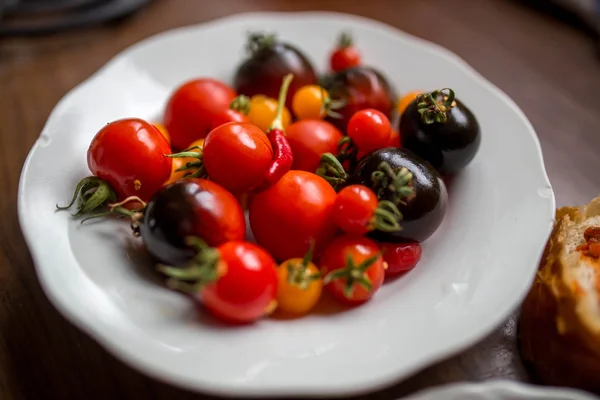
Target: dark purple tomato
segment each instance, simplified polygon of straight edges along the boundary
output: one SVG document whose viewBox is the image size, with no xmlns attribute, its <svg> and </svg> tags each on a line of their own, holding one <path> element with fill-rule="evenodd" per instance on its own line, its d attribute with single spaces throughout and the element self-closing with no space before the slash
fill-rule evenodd
<svg viewBox="0 0 600 400">
<path fill-rule="evenodd" d="M 398 148 L 384 148 L 365 155 L 360 161 L 349 183 L 362 184 L 372 189 L 376 194 L 379 200 L 388 200 L 393 202 L 404 217 L 400 222 L 403 230 L 392 232 L 374 231 L 368 235 L 380 242 L 423 242 L 435 232 L 443 221 L 448 201 L 447 189 L 441 177 L 435 169 L 426 161 L 406 150 Z M 400 185 L 403 176 L 407 177 L 408 183 Z M 410 190 L 406 191 L 407 186 Z"/>
<path fill-rule="evenodd" d="M 186 245 L 186 238 L 191 237 L 202 239 L 208 246 L 215 247 L 229 241 L 244 240 L 245 236 L 245 220 L 242 208 L 234 196 L 221 186 L 208 180 L 193 178 L 186 178 L 166 186 L 156 193 L 146 206 L 143 220 L 140 226 L 140 233 L 148 252 L 159 262 L 175 266 L 181 266 L 197 253 L 197 249 L 193 249 Z"/>
<path fill-rule="evenodd" d="M 328 92 L 332 100 L 336 101 L 338 100 L 342 101 L 346 104 L 339 109 L 334 110 L 341 115 L 341 118 L 328 117 L 328 121 L 332 123 L 345 133 L 348 122 L 356 112 L 365 109 L 374 109 L 381 112 L 387 116 L 390 121 L 394 121 L 395 115 L 395 109 L 394 102 L 396 99 L 396 91 L 383 75 L 374 68 L 365 66 L 359 66 L 357 67 L 348 69 L 329 75 L 322 79 L 321 83 Z"/>
<path fill-rule="evenodd" d="M 234 87 L 238 94 L 250 96 L 261 94 L 276 99 L 285 76 L 289 73 L 293 74 L 294 78 L 290 85 L 286 102 L 287 109 L 292 109 L 292 100 L 296 91 L 306 85 L 317 84 L 317 76 L 312 65 L 306 56 L 297 48 L 289 44 L 278 41 L 274 35 L 256 34 L 251 34 L 248 40 L 247 50 L 250 56 L 238 66 L 234 79 Z"/>
<path fill-rule="evenodd" d="M 435 91 L 424 95 L 419 103 L 419 98 L 412 101 L 407 107 L 401 117 L 399 127 L 402 145 L 430 163 L 443 176 L 453 176 L 467 166 L 475 156 L 479 148 L 481 140 L 479 123 L 470 109 L 454 97 L 453 91 L 450 99 L 439 91 Z M 423 112 L 423 108 L 427 108 L 428 114 Z"/>
</svg>

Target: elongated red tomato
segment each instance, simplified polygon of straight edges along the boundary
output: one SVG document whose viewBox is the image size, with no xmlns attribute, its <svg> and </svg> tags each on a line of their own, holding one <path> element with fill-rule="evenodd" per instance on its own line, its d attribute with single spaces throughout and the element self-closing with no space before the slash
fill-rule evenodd
<svg viewBox="0 0 600 400">
<path fill-rule="evenodd" d="M 325 153 L 336 153 L 339 141 L 343 138 L 343 134 L 334 126 L 330 123 L 322 120 L 312 119 L 304 119 L 296 122 L 290 125 L 287 130 L 287 137 L 293 153 L 294 157 L 293 169 L 315 172 L 319 166 L 321 155 Z"/>
<path fill-rule="evenodd" d="M 167 140 L 155 126 L 141 119 L 135 118 L 128 118 L 115 121 L 108 124 L 101 129 L 93 139 L 88 150 L 87 159 L 89 169 L 97 177 L 107 182 L 121 199 L 131 196 L 136 196 L 146 201 L 159 189 L 169 177 L 171 173 L 172 160 L 164 155 L 172 153 Z"/>
<path fill-rule="evenodd" d="M 416 266 L 420 260 L 422 252 L 420 244 L 416 242 L 409 242 L 407 243 L 380 243 L 380 245 L 384 259 L 387 263 L 386 276 L 391 276 L 407 272 Z"/>
<path fill-rule="evenodd" d="M 370 299 L 383 283 L 385 266 L 380 250 L 375 242 L 365 237 L 354 235 L 343 235 L 333 240 L 324 251 L 321 260 L 321 266 L 324 271 L 325 276 L 324 280 L 326 284 L 325 288 L 335 297 L 344 303 L 352 305 L 363 303 Z"/>
<path fill-rule="evenodd" d="M 214 126 L 213 118 L 228 108 L 230 103 L 236 96 L 236 91 L 224 83 L 210 78 L 202 78 L 186 82 L 176 89 L 169 99 L 165 109 L 164 124 L 170 135 L 172 147 L 182 151 L 188 144 L 198 139 L 204 138 Z"/>
<path fill-rule="evenodd" d="M 209 133 L 204 142 L 204 152 L 203 159 L 206 170 L 210 178 L 232 192 L 239 193 L 249 190 L 262 180 L 273 158 L 273 149 L 266 134 L 253 124 L 232 122 L 219 126 Z"/>
<path fill-rule="evenodd" d="M 315 174 L 306 171 L 290 170 L 280 180 L 267 189 L 252 196 L 249 203 L 249 219 L 253 234 L 259 244 L 269 251 L 276 259 L 281 261 L 298 257 L 302 258 L 309 248 L 311 240 L 315 240 L 315 256 L 317 256 L 326 244 L 335 236 L 337 229 L 331 217 L 331 211 L 336 194 L 334 189 L 322 178 Z"/>
</svg>

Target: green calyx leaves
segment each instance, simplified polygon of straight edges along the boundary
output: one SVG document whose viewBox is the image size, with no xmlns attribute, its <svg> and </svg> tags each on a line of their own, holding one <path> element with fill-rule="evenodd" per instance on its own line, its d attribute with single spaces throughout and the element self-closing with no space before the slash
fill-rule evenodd
<svg viewBox="0 0 600 400">
<path fill-rule="evenodd" d="M 334 270 L 327 274 L 324 279 L 324 284 L 328 284 L 334 280 L 345 280 L 344 294 L 348 299 L 352 296 L 356 285 L 359 285 L 368 291 L 371 291 L 373 287 L 371 281 L 368 276 L 366 271 L 381 257 L 381 254 L 377 254 L 363 261 L 359 264 L 355 263 L 351 255 L 346 255 L 346 266 L 343 268 Z"/>
<path fill-rule="evenodd" d="M 320 164 L 315 173 L 324 179 L 331 184 L 333 188 L 337 190 L 338 187 L 346 182 L 348 178 L 348 175 L 339 160 L 331 153 L 325 153 L 321 155 Z"/>
<path fill-rule="evenodd" d="M 378 198 L 384 197 L 389 190 L 393 196 L 391 202 L 395 205 L 404 204 L 414 196 L 414 190 L 412 187 L 412 181 L 413 175 L 406 167 L 395 169 L 393 169 L 390 164 L 384 161 L 378 167 L 371 175 L 371 179 L 373 183 L 373 188 Z"/>
<path fill-rule="evenodd" d="M 396 232 L 402 230 L 400 223 L 404 217 L 393 202 L 386 200 L 379 201 L 379 204 L 375 211 L 372 224 L 375 229 L 385 232 Z"/>
<path fill-rule="evenodd" d="M 252 55 L 258 52 L 263 49 L 271 47 L 276 44 L 277 40 L 276 35 L 272 33 L 254 32 L 248 33 L 248 40 L 246 46 L 246 50 Z"/>
<path fill-rule="evenodd" d="M 190 161 L 185 164 L 177 169 L 175 171 L 188 171 L 189 173 L 185 174 L 183 178 L 204 178 L 208 177 L 206 170 L 203 163 L 203 152 L 201 147 L 197 146 L 193 146 L 178 153 L 170 154 L 165 154 L 166 157 L 173 158 L 193 158 L 198 161 Z"/>
<path fill-rule="evenodd" d="M 290 285 L 294 285 L 305 291 L 310 286 L 311 282 L 315 281 L 321 278 L 321 273 L 311 273 L 308 268 L 312 260 L 315 245 L 313 240 L 311 240 L 310 246 L 301 263 L 295 263 L 291 262 L 287 264 L 288 276 L 287 280 Z"/>
<path fill-rule="evenodd" d="M 453 90 L 449 88 L 443 88 L 445 89 L 436 90 L 429 93 L 419 94 L 416 100 L 417 104 L 417 108 L 422 120 L 425 124 L 444 123 L 447 121 L 447 114 L 450 109 L 456 105 L 455 100 L 455 94 Z M 448 95 L 444 94 L 444 90 L 448 92 Z"/>
<path fill-rule="evenodd" d="M 193 248 L 196 252 L 195 256 L 188 261 L 183 267 L 158 264 L 156 269 L 168 277 L 167 286 L 173 289 L 192 294 L 198 293 L 200 289 L 206 285 L 219 279 L 222 271 L 219 271 L 220 255 L 217 249 L 209 247 L 204 241 L 196 237 L 188 237 L 185 242 L 189 247 Z"/>
</svg>

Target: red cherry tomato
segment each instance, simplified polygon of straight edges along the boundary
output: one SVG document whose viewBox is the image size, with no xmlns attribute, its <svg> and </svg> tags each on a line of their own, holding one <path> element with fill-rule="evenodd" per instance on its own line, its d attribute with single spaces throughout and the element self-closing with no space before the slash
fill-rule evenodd
<svg viewBox="0 0 600 400">
<path fill-rule="evenodd" d="M 409 243 L 380 243 L 381 248 L 385 262 L 387 263 L 386 276 L 395 275 L 406 272 L 415 267 L 420 260 L 422 251 L 420 244 L 415 242 Z"/>
<path fill-rule="evenodd" d="M 306 119 L 298 121 L 290 125 L 287 129 L 287 138 L 293 152 L 294 158 L 292 169 L 315 172 L 319 166 L 321 155 L 325 153 L 336 153 L 338 142 L 343 138 L 343 134 L 334 126 L 328 122 L 321 120 Z"/>
<path fill-rule="evenodd" d="M 264 132 L 254 125 L 249 123 L 239 123 L 235 122 L 221 125 L 210 132 L 204 141 L 204 149 L 203 162 L 210 179 L 220 184 L 230 191 L 236 193 L 241 193 L 250 189 L 255 185 L 261 182 L 273 158 L 273 150 L 268 138 Z"/>
<path fill-rule="evenodd" d="M 387 147 L 391 147 L 400 148 L 401 146 L 400 135 L 397 129 L 392 129 L 391 133 L 390 138 L 386 146 Z"/>
<path fill-rule="evenodd" d="M 108 183 L 121 199 L 132 196 L 136 196 L 146 201 L 159 189 L 169 177 L 171 173 L 172 160 L 164 155 L 172 153 L 167 140 L 155 126 L 141 119 L 132 118 L 118 120 L 110 123 L 102 128 L 93 139 L 87 153 L 87 161 L 89 169 L 94 175 Z"/>
<path fill-rule="evenodd" d="M 353 235 L 343 235 L 333 240 L 324 251 L 320 263 L 325 275 L 326 289 L 336 298 L 344 303 L 352 305 L 363 303 L 370 299 L 381 286 L 384 279 L 384 260 L 376 243 L 365 237 Z"/>
<path fill-rule="evenodd" d="M 361 64 L 361 55 L 357 48 L 354 47 L 351 38 L 347 33 L 343 33 L 340 37 L 336 48 L 332 53 L 330 57 L 330 67 L 332 71 L 336 72 L 355 67 Z"/>
<path fill-rule="evenodd" d="M 246 123 L 250 122 L 249 118 L 244 114 L 238 111 L 228 108 L 222 110 L 218 112 L 213 116 L 212 123 L 212 130 L 226 123 L 233 122 L 246 122 Z"/>
<path fill-rule="evenodd" d="M 169 99 L 165 109 L 164 124 L 171 137 L 171 143 L 174 148 L 181 150 L 185 149 L 188 144 L 198 139 L 205 137 L 214 126 L 213 119 L 216 114 L 228 108 L 230 103 L 236 96 L 236 92 L 232 88 L 220 81 L 208 78 L 203 78 L 186 82 L 175 90 Z"/>
<path fill-rule="evenodd" d="M 386 115 L 374 109 L 365 109 L 355 113 L 349 121 L 347 128 L 347 135 L 351 138 L 358 149 L 362 152 L 370 152 L 384 147 L 389 143 L 392 130 L 391 124 Z"/>
<path fill-rule="evenodd" d="M 276 269 L 277 265 L 268 252 L 256 245 L 248 242 L 238 241 L 230 241 L 218 247 L 220 261 L 224 274 L 213 283 L 207 285 L 201 290 L 200 295 L 201 302 L 210 312 L 224 321 L 236 323 L 246 323 L 254 321 L 272 312 L 276 306 L 278 279 Z"/>
<path fill-rule="evenodd" d="M 322 178 L 315 174 L 306 171 L 290 170 L 279 181 L 267 189 L 252 196 L 249 203 L 249 219 L 252 231 L 257 242 L 266 249 L 278 260 L 285 260 L 303 256 L 309 249 L 311 239 L 315 240 L 315 255 L 318 255 L 323 248 L 335 235 L 337 231 L 330 214 L 336 194 L 333 188 Z"/>
<path fill-rule="evenodd" d="M 351 185 L 344 188 L 337 194 L 332 211 L 332 217 L 337 226 L 343 231 L 347 233 L 351 233 L 360 235 L 365 234 L 374 228 L 375 214 L 379 203 L 376 195 L 372 190 L 365 186 L 361 185 Z"/>
</svg>

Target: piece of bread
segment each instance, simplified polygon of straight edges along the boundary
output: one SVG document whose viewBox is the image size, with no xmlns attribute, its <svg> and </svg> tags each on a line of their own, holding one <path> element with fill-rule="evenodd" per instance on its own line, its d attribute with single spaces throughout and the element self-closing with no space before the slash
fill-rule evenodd
<svg viewBox="0 0 600 400">
<path fill-rule="evenodd" d="M 575 387 L 600 394 L 600 258 L 596 257 L 600 248 L 600 229 L 594 232 L 593 227 L 600 228 L 600 196 L 581 209 L 574 207 L 564 207 L 557 210 L 554 227 L 541 260 L 537 276 L 528 295 L 523 303 L 519 323 L 519 344 L 522 356 L 542 382 L 550 385 Z M 598 245 L 593 244 L 597 239 Z"/>
</svg>

